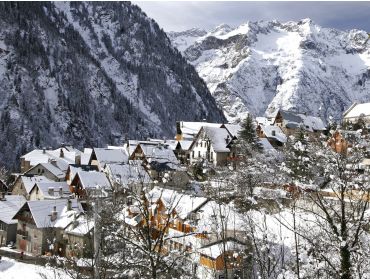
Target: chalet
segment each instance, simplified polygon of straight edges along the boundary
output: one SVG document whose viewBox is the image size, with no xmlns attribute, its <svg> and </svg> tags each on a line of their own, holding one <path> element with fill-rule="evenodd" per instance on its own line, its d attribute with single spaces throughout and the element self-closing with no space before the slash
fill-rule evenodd
<svg viewBox="0 0 370 280">
<path fill-rule="evenodd" d="M 67 183 L 67 184 L 71 185 L 70 184 L 75 175 L 80 171 L 98 171 L 98 167 L 94 165 L 78 165 L 73 164 L 69 165 L 67 170 L 65 179 Z"/>
<path fill-rule="evenodd" d="M 101 189 L 106 194 L 112 191 L 111 185 L 105 174 L 102 172 L 90 171 L 92 172 L 83 171 L 79 171 L 71 181 L 70 189 L 72 193 L 79 197 L 85 198 L 89 192 L 93 192 L 97 189 Z"/>
<path fill-rule="evenodd" d="M 227 129 L 218 127 L 210 127 L 204 126 L 199 131 L 189 149 L 190 153 L 190 163 L 192 164 L 201 160 L 207 160 L 215 166 L 221 166 L 226 164 L 228 159 L 233 153 L 232 144 L 233 138 Z"/>
<path fill-rule="evenodd" d="M 241 258 L 233 258 L 235 252 L 239 252 L 245 249 L 244 243 L 235 239 L 235 236 L 246 236 L 242 229 L 241 217 L 228 206 L 221 206 L 215 202 L 203 197 L 197 197 L 180 193 L 175 191 L 155 187 L 152 191 L 146 194 L 146 198 L 149 203 L 149 209 L 152 213 L 151 222 L 158 227 L 159 230 L 165 230 L 167 234 L 174 238 L 169 238 L 165 243 L 166 251 L 173 250 L 186 251 L 191 254 L 187 257 L 187 262 L 192 265 L 194 276 L 202 278 L 210 277 L 212 278 L 221 276 L 224 272 L 224 256 L 231 262 L 226 262 L 229 278 L 234 278 L 240 268 Z M 226 231 L 225 242 L 226 250 L 224 251 L 221 242 L 218 238 L 219 224 L 220 217 L 224 217 L 225 228 L 230 229 Z M 169 218 L 169 223 L 168 228 L 162 228 L 167 222 Z M 133 218 L 138 217 L 133 215 L 129 221 L 134 222 Z M 135 225 L 140 224 L 137 221 Z"/>
<path fill-rule="evenodd" d="M 22 195 L 27 199 L 29 199 L 29 196 L 30 192 L 36 183 L 41 182 L 52 182 L 52 181 L 44 176 L 29 176 L 21 175 L 19 176 L 18 176 L 14 183 L 12 190 L 12 194 L 15 195 Z"/>
<path fill-rule="evenodd" d="M 65 256 L 66 243 L 63 239 L 63 230 L 73 221 L 75 216 L 83 212 L 81 204 L 76 200 L 71 200 L 61 199 L 59 200 L 45 200 L 29 201 L 24 204 L 19 211 L 15 214 L 13 218 L 18 219 L 17 230 L 16 245 L 18 249 L 33 254 L 31 255 L 38 256 L 49 253 L 53 254 L 56 253 L 62 256 Z M 51 240 L 53 244 L 49 244 Z"/>
<path fill-rule="evenodd" d="M 260 138 L 265 138 L 270 142 L 272 146 L 276 148 L 281 147 L 286 143 L 287 139 L 286 135 L 283 133 L 279 126 L 273 125 L 263 125 L 259 124 L 256 128 L 257 136 Z"/>
<path fill-rule="evenodd" d="M 63 240 L 65 240 L 67 244 L 66 249 L 66 256 L 68 257 L 87 258 L 91 258 L 93 255 L 94 246 L 93 245 L 93 237 L 94 221 L 83 214 L 81 214 L 75 219 L 64 229 L 63 234 Z"/>
<path fill-rule="evenodd" d="M 98 148 L 94 148 L 91 155 L 89 162 L 89 165 L 92 165 L 97 166 L 98 170 L 102 172 L 106 164 L 111 163 L 128 163 L 128 157 L 126 153 L 121 149 L 116 149 Z"/>
<path fill-rule="evenodd" d="M 283 132 L 287 135 L 291 135 L 295 133 L 298 129 L 303 128 L 306 132 L 317 133 L 325 132 L 327 129 L 323 121 L 319 117 L 309 116 L 305 114 L 297 113 L 290 111 L 280 110 L 277 113 L 273 125 L 279 126 Z"/>
<path fill-rule="evenodd" d="M 55 162 L 55 166 L 64 171 L 66 171 L 69 164 L 74 164 L 79 162 L 81 158 L 81 152 L 71 147 L 62 147 L 54 150 L 48 149 L 50 150 L 44 149 L 36 149 L 20 157 L 21 163 L 21 173 L 25 172 L 40 163 L 48 163 L 52 161 Z"/>
<path fill-rule="evenodd" d="M 184 186 L 189 182 L 189 178 L 187 174 L 185 169 L 180 166 L 180 163 L 176 157 L 172 149 L 170 149 L 168 145 L 160 143 L 155 143 L 146 141 L 148 142 L 140 142 L 135 149 L 130 158 L 130 160 L 142 160 L 145 168 L 152 179 L 156 180 L 177 186 Z"/>
<path fill-rule="evenodd" d="M 355 102 L 355 103 L 350 106 L 343 114 L 343 122 L 346 123 L 350 123 L 354 124 L 358 122 L 362 118 L 364 122 L 369 128 L 370 124 L 370 103 L 364 103 L 360 104 Z"/>
<path fill-rule="evenodd" d="M 174 150 L 174 152 L 177 158 L 180 162 L 182 164 L 189 164 L 190 160 L 190 153 L 189 149 L 193 141 L 187 140 L 179 140 L 181 141 L 177 141 L 177 144 Z"/>
<path fill-rule="evenodd" d="M 66 182 L 37 182 L 31 190 L 29 196 L 31 201 L 32 200 L 42 200 L 47 199 L 51 200 L 56 199 L 68 198 L 72 195 L 70 191 L 69 186 Z"/>
<path fill-rule="evenodd" d="M 64 172 L 55 165 L 51 163 L 39 163 L 25 172 L 23 173 L 26 175 L 31 175 L 36 176 L 36 175 L 40 176 L 44 176 L 52 181 L 58 182 L 63 181 L 65 180 L 65 176 L 66 176 L 65 172 Z"/>
<path fill-rule="evenodd" d="M 176 135 L 175 139 L 179 141 L 184 140 L 190 140 L 190 141 L 194 140 L 194 138 L 198 133 L 201 128 L 201 127 L 205 126 L 210 127 L 219 127 L 223 124 L 218 123 L 198 122 L 189 122 L 177 121 L 176 124 Z"/>
<path fill-rule="evenodd" d="M 16 240 L 17 222 L 19 222 L 15 219 L 13 219 L 14 215 L 18 212 L 25 202 L 26 201 L 23 196 L 15 195 L 5 195 L 1 194 L 0 201 L 0 246 L 5 246 L 11 242 L 15 244 Z"/>
<path fill-rule="evenodd" d="M 247 249 L 246 245 L 239 241 L 235 239 L 231 238 L 227 238 L 225 241 L 219 240 L 211 244 L 209 244 L 197 250 L 199 255 L 199 263 L 198 268 L 195 274 L 200 278 L 227 278 L 231 279 L 236 278 L 240 278 L 242 269 L 243 258 L 241 253 Z M 227 275 L 225 275 L 225 267 L 226 265 Z"/>
<path fill-rule="evenodd" d="M 105 173 L 106 173 L 115 191 L 119 191 L 121 189 L 125 191 L 125 193 L 133 193 L 139 196 L 144 188 L 151 189 L 153 182 L 145 168 L 142 165 L 142 161 L 139 160 L 135 161 L 130 160 L 129 164 L 107 164 L 105 169 Z"/>
</svg>

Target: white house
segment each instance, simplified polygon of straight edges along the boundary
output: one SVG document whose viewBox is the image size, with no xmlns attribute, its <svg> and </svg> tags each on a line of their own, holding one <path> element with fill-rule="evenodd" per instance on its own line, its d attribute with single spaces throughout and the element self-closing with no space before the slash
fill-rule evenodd
<svg viewBox="0 0 370 280">
<path fill-rule="evenodd" d="M 190 155 L 190 164 L 196 163 L 201 160 L 207 160 L 215 166 L 225 165 L 229 156 L 231 156 L 232 152 L 231 145 L 233 138 L 226 128 L 217 127 L 213 127 L 203 126 L 198 133 L 195 138 L 189 149 Z"/>
<path fill-rule="evenodd" d="M 343 114 L 343 122 L 355 123 L 357 122 L 359 118 L 363 118 L 366 124 L 370 125 L 370 103 L 365 103 L 359 104 L 355 102 L 355 103 L 350 106 Z"/>
</svg>

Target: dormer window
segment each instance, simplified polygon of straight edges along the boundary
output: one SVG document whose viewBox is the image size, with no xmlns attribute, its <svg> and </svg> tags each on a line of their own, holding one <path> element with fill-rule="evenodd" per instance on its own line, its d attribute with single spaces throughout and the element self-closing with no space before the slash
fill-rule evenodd
<svg viewBox="0 0 370 280">
<path fill-rule="evenodd" d="M 276 136 L 276 131 L 274 130 L 272 130 L 272 136 Z"/>
</svg>

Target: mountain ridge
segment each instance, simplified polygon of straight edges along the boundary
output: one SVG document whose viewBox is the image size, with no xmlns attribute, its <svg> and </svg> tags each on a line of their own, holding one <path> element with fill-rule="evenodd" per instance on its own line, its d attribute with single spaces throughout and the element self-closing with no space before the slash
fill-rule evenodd
<svg viewBox="0 0 370 280">
<path fill-rule="evenodd" d="M 271 114 L 280 108 L 310 113 L 326 119 L 333 118 L 339 120 L 342 112 L 346 109 L 355 101 L 368 101 L 370 89 L 370 46 L 365 44 L 368 34 L 364 31 L 355 29 L 348 31 L 343 31 L 331 28 L 324 28 L 316 24 L 310 19 L 304 19 L 296 22 L 292 21 L 283 23 L 276 21 L 264 21 L 248 22 L 230 29 L 218 28 L 216 32 L 212 30 L 200 37 L 192 37 L 184 32 L 180 35 L 172 31 L 169 36 L 174 44 L 194 66 L 205 81 L 218 104 L 223 110 L 228 120 L 232 122 L 239 122 L 249 112 L 255 115 L 265 115 Z M 189 42 L 186 46 L 183 42 Z"/>
<path fill-rule="evenodd" d="M 2 2 L 0 6 L 0 48 L 3 50 L 0 55 L 0 163 L 12 168 L 16 167 L 20 155 L 36 147 L 57 146 L 61 143 L 69 143 L 79 148 L 122 143 L 125 136 L 140 139 L 148 137 L 174 137 L 176 120 L 193 120 L 224 121 L 224 117 L 211 96 L 204 82 L 198 75 L 194 69 L 171 44 L 165 32 L 138 7 L 127 2 L 108 3 L 96 2 L 14 2 L 8 3 Z"/>
</svg>

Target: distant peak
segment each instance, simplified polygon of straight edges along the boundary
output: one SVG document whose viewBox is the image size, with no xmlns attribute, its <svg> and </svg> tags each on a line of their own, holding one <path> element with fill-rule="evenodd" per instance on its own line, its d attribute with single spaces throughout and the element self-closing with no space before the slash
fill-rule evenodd
<svg viewBox="0 0 370 280">
<path fill-rule="evenodd" d="M 223 24 L 225 23 L 221 24 L 215 27 L 211 32 L 211 33 L 220 32 L 218 31 L 230 32 L 233 28 L 231 27 L 227 24 Z"/>
</svg>

